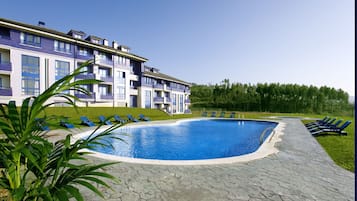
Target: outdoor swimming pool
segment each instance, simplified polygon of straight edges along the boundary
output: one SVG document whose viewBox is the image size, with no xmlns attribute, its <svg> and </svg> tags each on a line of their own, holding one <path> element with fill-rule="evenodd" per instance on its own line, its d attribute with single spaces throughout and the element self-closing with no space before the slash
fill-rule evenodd
<svg viewBox="0 0 357 201">
<path fill-rule="evenodd" d="M 94 151 L 124 157 L 144 159 L 169 160 L 192 160 L 215 159 L 237 156 L 251 153 L 255 151 L 259 148 L 261 142 L 260 135 L 266 128 L 275 128 L 278 123 L 263 121 L 252 121 L 213 119 L 202 119 L 198 120 L 183 120 L 173 123 L 154 125 L 126 126 L 122 127 L 115 131 L 117 136 L 124 140 L 124 142 L 117 140 L 111 142 L 114 148 L 95 147 Z M 264 141 L 272 131 L 268 129 L 263 139 Z"/>
</svg>

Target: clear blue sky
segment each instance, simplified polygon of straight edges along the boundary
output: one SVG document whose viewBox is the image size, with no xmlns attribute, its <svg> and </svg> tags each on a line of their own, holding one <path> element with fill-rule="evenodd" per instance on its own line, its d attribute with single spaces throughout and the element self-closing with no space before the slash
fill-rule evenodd
<svg viewBox="0 0 357 201">
<path fill-rule="evenodd" d="M 334 87 L 342 89 L 354 96 L 355 74 L 354 0 L 297 0 L 293 1 L 279 0 L 152 0 L 104 0 L 100 1 L 66 0 L 57 1 L 41 0 L 31 1 L 1 0 L 0 17 L 36 25 L 39 20 L 46 22 L 48 28 L 66 32 L 71 29 L 82 30 L 88 34 L 100 36 L 110 41 L 115 40 L 130 47 L 134 53 L 149 59 L 147 65 L 159 68 L 162 72 L 190 82 L 201 84 L 219 83 L 227 77 L 231 82 L 250 83 L 287 83 Z"/>
</svg>

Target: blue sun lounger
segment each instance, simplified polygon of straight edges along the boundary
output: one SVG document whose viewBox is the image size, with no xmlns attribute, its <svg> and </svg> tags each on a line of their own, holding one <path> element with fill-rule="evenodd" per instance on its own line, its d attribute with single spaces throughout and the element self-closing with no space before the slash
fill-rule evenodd
<svg viewBox="0 0 357 201">
<path fill-rule="evenodd" d="M 98 117 L 101 124 L 110 125 L 112 125 L 112 123 L 108 118 L 108 120 L 102 115 L 101 115 Z"/>
<path fill-rule="evenodd" d="M 36 126 L 37 126 L 39 130 L 45 131 L 49 131 L 51 129 L 46 125 L 46 121 L 45 123 L 44 119 L 40 118 L 36 118 L 35 120 L 36 122 Z"/>
<path fill-rule="evenodd" d="M 341 124 L 343 120 L 341 119 L 339 120 L 338 120 L 333 124 L 329 124 L 321 125 L 313 127 L 309 127 L 308 129 L 310 132 L 316 130 L 330 128 L 335 128 L 340 124 Z"/>
<path fill-rule="evenodd" d="M 86 125 L 90 127 L 94 126 L 96 125 L 85 116 L 81 116 L 80 118 L 81 122 L 82 125 Z"/>
<path fill-rule="evenodd" d="M 336 133 L 342 135 L 348 135 L 346 134 L 348 133 L 343 130 L 351 124 L 351 121 L 346 121 L 342 126 L 334 128 L 326 128 L 311 132 L 311 134 L 315 136 L 319 135 L 323 133 Z"/>
<path fill-rule="evenodd" d="M 306 126 L 308 129 L 312 127 L 321 126 L 331 125 L 336 119 L 337 118 L 329 118 L 328 120 L 318 123 L 312 125 Z"/>
<path fill-rule="evenodd" d="M 126 120 L 121 118 L 119 115 L 114 115 L 114 118 L 115 122 L 120 123 L 122 124 L 126 122 Z"/>
<path fill-rule="evenodd" d="M 216 112 L 214 110 L 211 114 L 211 117 L 216 117 Z"/>
<path fill-rule="evenodd" d="M 60 126 L 62 126 L 66 128 L 70 128 L 68 129 L 72 128 L 75 128 L 73 124 L 69 123 L 66 119 L 61 119 L 60 122 Z"/>
<path fill-rule="evenodd" d="M 219 117 L 222 118 L 226 117 L 225 116 L 225 112 L 223 111 L 221 112 Z"/>
<path fill-rule="evenodd" d="M 127 115 L 129 121 L 136 122 L 140 121 L 139 120 L 135 118 L 130 114 Z"/>
<path fill-rule="evenodd" d="M 327 116 L 322 119 L 318 120 L 305 124 L 306 127 L 318 124 L 323 123 L 325 123 L 329 120 L 331 119 Z"/>
<path fill-rule="evenodd" d="M 150 119 L 149 118 L 144 116 L 143 114 L 139 114 L 139 120 L 146 121 L 150 121 Z"/>
<path fill-rule="evenodd" d="M 231 112 L 230 116 L 228 117 L 231 118 L 235 118 L 235 114 L 237 114 L 235 112 Z"/>
</svg>

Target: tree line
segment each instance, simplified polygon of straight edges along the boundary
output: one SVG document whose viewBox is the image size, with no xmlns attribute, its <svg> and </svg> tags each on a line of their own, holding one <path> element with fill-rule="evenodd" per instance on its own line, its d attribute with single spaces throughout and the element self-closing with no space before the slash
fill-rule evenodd
<svg viewBox="0 0 357 201">
<path fill-rule="evenodd" d="M 313 113 L 320 114 L 324 113 L 339 114 L 350 114 L 354 106 L 348 103 L 349 94 L 341 89 L 336 89 L 325 86 L 319 87 L 294 84 L 264 83 L 253 84 L 231 83 L 226 79 L 219 84 L 211 85 L 201 85 L 193 84 L 191 88 L 191 93 L 190 97 L 193 108 L 218 108 L 228 110 L 248 111 L 271 112 L 294 113 Z"/>
</svg>

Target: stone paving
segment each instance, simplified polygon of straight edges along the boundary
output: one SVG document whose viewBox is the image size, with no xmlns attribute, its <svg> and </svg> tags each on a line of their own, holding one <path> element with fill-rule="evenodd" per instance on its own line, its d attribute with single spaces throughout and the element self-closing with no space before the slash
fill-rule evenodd
<svg viewBox="0 0 357 201">
<path fill-rule="evenodd" d="M 133 201 L 137 200 L 152 201 L 231 201 L 253 201 L 258 200 L 288 201 L 292 200 L 297 201 L 308 200 L 335 201 L 354 200 L 355 191 L 354 182 L 355 177 L 354 173 L 345 170 L 336 165 L 298 119 L 290 118 L 281 119 L 286 125 L 282 141 L 277 143 L 278 153 L 264 158 L 248 162 L 220 165 L 178 166 L 150 165 L 122 163 L 108 167 L 104 170 L 121 179 L 119 185 L 109 181 L 113 189 L 99 188 L 105 194 L 105 200 L 114 201 Z M 85 200 L 100 200 L 100 198 L 87 190 L 83 189 Z M 103 162 L 101 159 L 91 158 L 95 162 Z"/>
</svg>

